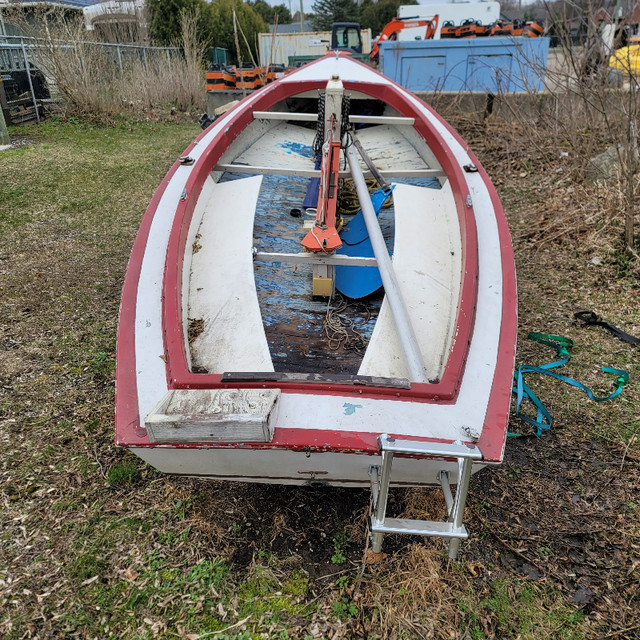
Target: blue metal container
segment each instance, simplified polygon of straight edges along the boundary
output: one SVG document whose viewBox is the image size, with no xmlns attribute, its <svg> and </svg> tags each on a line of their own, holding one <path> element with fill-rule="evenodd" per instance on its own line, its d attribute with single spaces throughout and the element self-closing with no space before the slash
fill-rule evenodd
<svg viewBox="0 0 640 640">
<path fill-rule="evenodd" d="M 411 91 L 470 91 L 495 93 L 541 91 L 544 87 L 544 79 L 550 38 L 504 37 L 486 37 L 450 40 L 430 40 L 385 42 L 380 45 L 380 68 L 384 74 Z"/>
</svg>

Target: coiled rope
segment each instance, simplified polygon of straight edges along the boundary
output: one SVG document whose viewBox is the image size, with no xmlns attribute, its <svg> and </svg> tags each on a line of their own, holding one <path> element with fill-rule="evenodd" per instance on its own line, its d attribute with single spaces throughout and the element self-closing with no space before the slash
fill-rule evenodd
<svg viewBox="0 0 640 640">
<path fill-rule="evenodd" d="M 327 338 L 329 350 L 336 351 L 343 349 L 361 354 L 365 351 L 368 341 L 358 330 L 354 321 L 350 316 L 358 309 L 365 312 L 363 323 L 367 323 L 371 316 L 369 308 L 363 302 L 351 302 L 339 293 L 329 300 L 323 324 L 323 331 Z"/>
<path fill-rule="evenodd" d="M 346 178 L 341 181 L 338 199 L 338 203 L 337 208 L 341 215 L 356 215 L 361 208 L 355 188 L 354 181 L 350 178 Z M 379 189 L 378 184 L 372 176 L 365 179 L 370 196 Z M 393 204 L 392 194 L 391 193 L 381 208 L 390 208 Z"/>
</svg>

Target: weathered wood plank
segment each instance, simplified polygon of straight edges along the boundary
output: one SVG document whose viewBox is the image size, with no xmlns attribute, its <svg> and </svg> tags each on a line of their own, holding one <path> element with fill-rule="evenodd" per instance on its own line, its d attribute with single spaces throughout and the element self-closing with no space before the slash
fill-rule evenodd
<svg viewBox="0 0 640 640">
<path fill-rule="evenodd" d="M 162 400 L 147 417 L 145 424 L 150 441 L 154 443 L 270 442 L 272 440 L 280 393 L 279 389 L 220 389 L 216 390 L 204 389 L 176 389 L 168 392 Z"/>
<path fill-rule="evenodd" d="M 330 384 L 376 387 L 388 387 L 410 389 L 410 381 L 405 378 L 388 378 L 372 376 L 350 375 L 330 374 L 332 375 L 276 372 L 257 373 L 253 372 L 225 372 L 221 378 L 222 382 L 243 382 L 260 381 L 298 383 L 309 383 L 307 382 Z"/>
</svg>

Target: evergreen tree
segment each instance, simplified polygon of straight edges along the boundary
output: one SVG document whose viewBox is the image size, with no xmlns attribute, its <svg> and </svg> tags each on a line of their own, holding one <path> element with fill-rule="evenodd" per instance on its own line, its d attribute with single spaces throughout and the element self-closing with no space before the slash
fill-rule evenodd
<svg viewBox="0 0 640 640">
<path fill-rule="evenodd" d="M 283 4 L 273 6 L 274 18 L 276 13 L 278 16 L 278 24 L 290 24 L 292 21 L 290 10 Z M 271 22 L 272 24 L 275 20 L 273 18 Z"/>
<path fill-rule="evenodd" d="M 181 12 L 193 13 L 198 12 L 202 19 L 207 12 L 208 4 L 203 0 L 148 0 L 148 5 L 150 12 L 150 28 L 153 40 L 156 45 L 165 46 L 170 46 L 181 40 Z"/>
<path fill-rule="evenodd" d="M 149 0 L 149 7 L 151 11 L 151 30 L 155 44 L 163 45 L 173 45 L 181 39 L 181 12 L 198 12 L 202 39 L 211 47 L 222 47 L 227 49 L 232 60 L 237 60 L 237 50 L 235 42 L 233 23 L 233 0 L 215 0 L 209 3 L 204 0 Z M 251 49 L 254 59 L 258 62 L 258 54 L 256 50 L 257 34 L 268 31 L 267 23 L 250 6 L 241 0 L 236 0 L 236 12 L 240 26 Z M 251 56 L 239 28 L 238 37 L 243 63 L 251 62 Z"/>
<path fill-rule="evenodd" d="M 233 0 L 215 0 L 208 5 L 207 26 L 212 38 L 212 46 L 224 47 L 229 51 L 231 58 L 237 62 L 237 51 L 234 34 L 233 15 Z M 243 63 L 251 63 L 252 58 L 247 47 L 248 42 L 254 59 L 258 62 L 259 56 L 256 48 L 257 34 L 267 32 L 268 28 L 264 20 L 247 4 L 240 0 L 236 0 L 235 4 L 238 21 L 244 35 L 238 30 L 238 39 Z"/>
<path fill-rule="evenodd" d="M 364 0 L 360 8 L 361 14 L 361 24 L 362 28 L 371 28 L 372 36 L 374 37 L 380 34 L 385 25 L 397 16 L 399 5 L 407 5 L 418 4 L 417 0 L 378 0 L 376 3 L 371 0 Z"/>
<path fill-rule="evenodd" d="M 247 4 L 268 24 L 274 24 L 276 14 L 278 17 L 278 24 L 290 24 L 292 20 L 290 10 L 283 4 L 273 6 L 269 5 L 265 0 L 255 0 L 252 2 L 251 0 Z"/>
<path fill-rule="evenodd" d="M 313 29 L 320 31 L 325 31 L 330 30 L 333 22 L 359 22 L 360 17 L 359 12 L 359 8 L 354 0 L 316 0 L 313 5 L 314 16 L 312 20 Z"/>
</svg>

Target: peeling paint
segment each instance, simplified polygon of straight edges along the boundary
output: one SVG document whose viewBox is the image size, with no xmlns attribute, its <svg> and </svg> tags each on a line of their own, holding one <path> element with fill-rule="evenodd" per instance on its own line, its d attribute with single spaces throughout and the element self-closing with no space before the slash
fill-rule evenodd
<svg viewBox="0 0 640 640">
<path fill-rule="evenodd" d="M 349 403 L 345 403 L 343 404 L 344 410 L 344 415 L 353 415 L 358 408 L 362 408 L 362 405 L 357 405 Z"/>
</svg>

